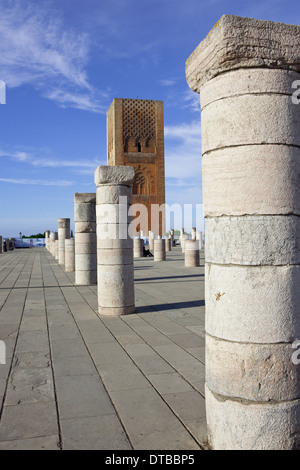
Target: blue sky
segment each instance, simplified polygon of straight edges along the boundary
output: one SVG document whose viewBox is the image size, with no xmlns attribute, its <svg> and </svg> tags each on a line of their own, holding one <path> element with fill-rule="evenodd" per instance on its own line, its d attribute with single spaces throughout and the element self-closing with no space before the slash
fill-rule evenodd
<svg viewBox="0 0 300 470">
<path fill-rule="evenodd" d="M 114 98 L 132 98 L 164 100 L 165 138 L 166 200 L 168 204 L 201 204 L 201 133 L 199 95 L 190 91 L 185 78 L 185 61 L 224 13 L 299 25 L 299 3 L 295 0 L 254 0 L 247 2 L 230 0 L 0 0 L 0 79 L 6 83 L 6 105 L 0 105 L 0 234 L 4 236 L 18 236 L 19 232 L 28 235 L 49 229 L 57 230 L 57 218 L 70 217 L 73 228 L 73 197 L 75 192 L 95 192 L 93 173 L 97 166 L 106 163 L 106 112 Z"/>
</svg>

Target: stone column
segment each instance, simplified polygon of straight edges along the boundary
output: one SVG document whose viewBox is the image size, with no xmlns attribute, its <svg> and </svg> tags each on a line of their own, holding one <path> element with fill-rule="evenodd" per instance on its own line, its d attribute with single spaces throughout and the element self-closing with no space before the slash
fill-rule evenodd
<svg viewBox="0 0 300 470">
<path fill-rule="evenodd" d="M 165 240 L 166 239 L 155 239 L 154 242 L 154 261 L 165 261 L 166 259 Z"/>
<path fill-rule="evenodd" d="M 57 238 L 54 242 L 54 254 L 55 260 L 57 260 L 58 262 L 59 258 L 59 242 Z"/>
<path fill-rule="evenodd" d="M 70 219 L 68 218 L 60 218 L 62 219 L 58 219 L 58 264 L 63 265 L 65 264 L 65 239 L 70 239 Z"/>
<path fill-rule="evenodd" d="M 58 236 L 57 232 L 50 232 L 50 238 L 49 249 L 52 256 L 55 256 L 55 239 L 56 241 Z"/>
<path fill-rule="evenodd" d="M 180 236 L 179 237 L 180 243 L 181 245 L 181 241 L 184 234 L 184 228 L 181 228 L 180 231 Z"/>
<path fill-rule="evenodd" d="M 135 309 L 134 286 L 133 245 L 133 241 L 128 232 L 130 218 L 127 213 L 132 202 L 132 186 L 134 179 L 134 168 L 127 166 L 99 166 L 95 172 L 95 181 L 97 188 L 96 197 L 97 249 L 98 277 L 98 312 L 102 315 L 121 315 L 134 313 Z"/>
<path fill-rule="evenodd" d="M 165 251 L 167 252 L 171 251 L 171 238 L 169 237 L 164 239 L 165 241 Z"/>
<path fill-rule="evenodd" d="M 206 395 L 208 439 L 213 449 L 244 449 L 285 450 L 300 449 L 300 366 L 293 363 L 293 341 L 300 336 L 299 306 L 300 302 L 300 189 L 299 185 L 300 163 L 300 105 L 295 104 L 292 95 L 300 78 L 300 26 L 296 26 L 224 15 L 186 62 L 186 74 L 189 86 L 201 95 L 201 106 L 203 185 L 203 200 L 205 213 L 206 287 Z"/>
<path fill-rule="evenodd" d="M 73 238 L 71 239 L 65 239 L 65 271 L 68 272 L 74 272 L 75 270 L 75 239 Z"/>
<path fill-rule="evenodd" d="M 97 251 L 96 228 L 96 193 L 75 193 L 74 198 L 74 212 L 75 234 L 75 283 L 78 285 L 90 285 L 97 284 Z"/>
<path fill-rule="evenodd" d="M 133 254 L 134 258 L 138 258 L 143 257 L 143 254 L 144 240 L 140 238 L 134 238 L 133 241 Z"/>
<path fill-rule="evenodd" d="M 154 249 L 154 243 L 155 235 L 151 230 L 149 233 L 149 248 L 152 253 Z"/>
<path fill-rule="evenodd" d="M 197 231 L 196 234 L 196 239 L 199 243 L 199 250 L 201 250 L 203 246 L 202 245 L 202 233 L 201 231 Z"/>
<path fill-rule="evenodd" d="M 174 229 L 171 229 L 170 231 L 171 245 L 172 247 L 174 244 Z"/>
<path fill-rule="evenodd" d="M 196 240 L 185 240 L 185 252 L 184 250 L 185 256 L 185 267 L 198 267 L 200 264 L 199 259 L 199 242 Z"/>
<path fill-rule="evenodd" d="M 45 245 L 47 250 L 49 251 L 50 236 L 50 232 L 51 231 L 47 230 L 45 232 Z"/>
<path fill-rule="evenodd" d="M 186 252 L 185 251 L 185 244 L 186 240 L 190 239 L 188 238 L 190 237 L 186 234 L 182 234 L 181 237 L 181 245 L 182 253 Z"/>
</svg>

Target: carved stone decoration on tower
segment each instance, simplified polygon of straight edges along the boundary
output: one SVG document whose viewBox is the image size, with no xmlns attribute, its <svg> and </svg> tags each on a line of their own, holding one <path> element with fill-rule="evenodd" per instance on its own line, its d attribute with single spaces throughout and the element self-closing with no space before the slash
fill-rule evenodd
<svg viewBox="0 0 300 470">
<path fill-rule="evenodd" d="M 160 235 L 165 235 L 165 180 L 164 157 L 164 134 L 163 101 L 132 99 L 114 99 L 107 113 L 107 164 L 111 166 L 132 166 L 135 171 L 135 179 L 133 184 L 133 211 L 132 215 L 136 217 L 133 226 L 133 236 L 137 236 L 140 231 L 147 233 L 151 230 Z M 145 210 L 139 210 L 134 204 L 142 204 Z"/>
</svg>

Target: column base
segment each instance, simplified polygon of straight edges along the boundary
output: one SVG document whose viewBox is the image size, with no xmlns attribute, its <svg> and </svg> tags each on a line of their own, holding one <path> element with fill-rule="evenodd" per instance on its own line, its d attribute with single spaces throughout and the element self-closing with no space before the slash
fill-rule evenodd
<svg viewBox="0 0 300 470">
<path fill-rule="evenodd" d="M 105 307 L 99 306 L 98 308 L 98 312 L 99 316 L 103 315 L 108 316 L 117 316 L 131 314 L 135 313 L 135 305 L 131 305 L 133 306 L 115 307 Z"/>
</svg>

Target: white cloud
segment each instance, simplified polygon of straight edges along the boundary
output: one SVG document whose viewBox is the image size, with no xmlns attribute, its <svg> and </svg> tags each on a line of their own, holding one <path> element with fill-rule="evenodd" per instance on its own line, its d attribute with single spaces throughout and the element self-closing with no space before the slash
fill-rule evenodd
<svg viewBox="0 0 300 470">
<path fill-rule="evenodd" d="M 166 140 L 180 140 L 182 145 L 189 146 L 193 145 L 198 146 L 199 151 L 201 148 L 201 130 L 200 121 L 196 120 L 189 123 L 183 123 L 176 125 L 165 126 L 164 133 Z"/>
<path fill-rule="evenodd" d="M 195 112 L 199 113 L 199 119 L 200 121 L 200 97 L 198 93 L 196 93 L 190 89 L 188 89 L 183 95 L 183 106 L 184 108 L 188 108 L 194 112 Z"/>
<path fill-rule="evenodd" d="M 45 156 L 44 157 L 38 156 L 37 158 L 36 154 L 41 155 L 41 150 L 35 150 L 31 153 L 23 151 L 16 150 L 7 152 L 1 149 L 0 150 L 0 158 L 5 157 L 10 158 L 21 163 L 26 163 L 32 166 L 42 168 L 46 167 L 55 168 L 76 168 L 91 169 L 87 171 L 95 170 L 97 166 L 101 164 L 100 160 L 96 158 L 89 160 L 66 160 L 56 159 L 51 157 Z"/>
<path fill-rule="evenodd" d="M 61 180 L 54 181 L 48 180 L 38 180 L 30 179 L 22 178 L 24 179 L 6 178 L 0 178 L 0 182 L 10 183 L 13 184 L 30 185 L 51 186 L 69 186 L 73 185 L 73 182 L 69 181 Z"/>
<path fill-rule="evenodd" d="M 177 81 L 177 80 L 172 78 L 170 79 L 163 79 L 158 81 L 158 83 L 162 85 L 162 86 L 166 86 L 167 87 L 175 85 Z"/>
<path fill-rule="evenodd" d="M 44 90 L 44 96 L 49 99 L 53 100 L 60 104 L 60 106 L 64 108 L 71 107 L 87 111 L 104 114 L 106 111 L 106 106 L 103 105 L 99 99 L 99 96 L 95 96 L 95 93 L 81 93 L 67 92 L 63 89 L 54 89 L 50 90 Z"/>
<path fill-rule="evenodd" d="M 8 87 L 17 87 L 24 84 L 30 84 L 39 90 L 43 96 L 55 101 L 60 105 L 66 107 L 73 107 L 94 112 L 105 112 L 100 102 L 101 94 L 95 91 L 87 78 L 86 67 L 89 59 L 90 41 L 87 34 L 77 34 L 70 29 L 66 29 L 58 12 L 50 9 L 47 3 L 39 2 L 38 6 L 34 3 L 17 0 L 0 0 L 0 34 L 1 52 L 0 61 L 1 79 L 5 81 Z"/>
</svg>

